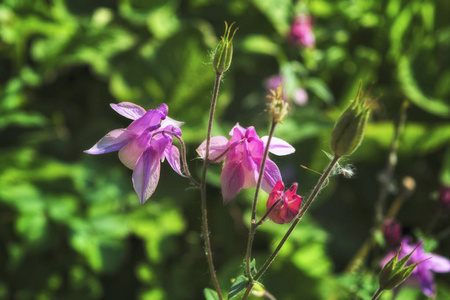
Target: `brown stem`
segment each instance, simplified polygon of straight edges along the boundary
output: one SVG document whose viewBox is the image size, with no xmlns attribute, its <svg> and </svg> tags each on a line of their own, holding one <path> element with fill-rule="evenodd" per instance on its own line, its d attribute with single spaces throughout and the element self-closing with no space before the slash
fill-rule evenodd
<svg viewBox="0 0 450 300">
<path fill-rule="evenodd" d="M 315 187 L 313 191 L 306 202 L 299 211 L 290 227 L 285 234 L 275 250 L 272 253 L 258 272 L 254 277 L 254 280 L 258 280 L 265 272 L 276 257 L 279 252 L 289 237 L 292 232 L 300 221 L 315 198 L 322 188 L 324 184 L 327 180 L 330 174 L 334 167 L 341 158 L 335 155 L 333 159 L 330 163 L 325 171 L 322 175 Z M 249 285 L 242 299 L 245 300 L 248 296 L 253 288 L 254 282 L 250 281 Z"/>
<path fill-rule="evenodd" d="M 207 214 L 206 189 L 206 176 L 209 158 L 210 145 L 212 126 L 217 99 L 221 78 L 223 73 L 216 73 L 215 83 L 212 101 L 211 104 L 210 113 L 207 132 L 206 143 L 206 149 L 203 166 L 200 186 L 201 192 L 201 200 L 202 222 L 202 228 L 204 240 L 205 252 L 212 280 L 216 291 L 220 300 L 224 299 L 223 298 L 220 287 L 215 270 L 212 255 Z"/>
<path fill-rule="evenodd" d="M 251 259 L 252 246 L 255 232 L 257 227 L 256 224 L 256 212 L 257 206 L 260 187 L 264 176 L 264 172 L 269 150 L 269 148 L 274 132 L 277 122 L 272 122 L 266 146 L 264 152 L 261 164 L 257 183 L 253 203 L 252 212 L 248 242 L 247 246 L 246 261 L 247 273 L 251 283 L 252 277 L 250 265 Z"/>
</svg>

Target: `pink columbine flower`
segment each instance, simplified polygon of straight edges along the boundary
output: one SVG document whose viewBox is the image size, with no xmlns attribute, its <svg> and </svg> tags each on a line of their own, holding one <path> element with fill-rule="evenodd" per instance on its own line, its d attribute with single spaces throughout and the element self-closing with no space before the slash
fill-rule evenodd
<svg viewBox="0 0 450 300">
<path fill-rule="evenodd" d="M 406 264 L 409 265 L 421 262 L 403 284 L 412 285 L 412 286 L 419 285 L 426 296 L 430 297 L 434 297 L 436 294 L 433 278 L 433 272 L 440 273 L 445 273 L 450 272 L 450 260 L 442 256 L 431 253 L 426 253 L 423 248 L 423 244 L 420 244 L 410 258 Z M 410 237 L 404 237 L 402 241 L 399 257 L 399 260 L 413 251 L 417 244 L 411 244 Z M 393 257 L 394 257 L 397 251 L 391 252 L 381 260 L 380 265 L 383 266 Z"/>
<path fill-rule="evenodd" d="M 290 223 L 297 214 L 300 208 L 303 198 L 295 193 L 299 184 L 295 183 L 285 192 L 284 191 L 285 187 L 282 181 L 280 179 L 276 184 L 269 196 L 267 203 L 267 209 L 269 210 L 275 203 L 279 198 L 280 200 L 270 212 L 268 216 L 272 221 L 278 224 Z"/>
<path fill-rule="evenodd" d="M 296 45 L 300 45 L 306 47 L 313 47 L 315 43 L 315 37 L 312 29 L 311 18 L 310 16 L 303 14 L 299 14 L 301 15 L 296 16 L 291 26 L 290 31 L 288 37 L 291 42 Z"/>
<path fill-rule="evenodd" d="M 179 128 L 183 123 L 179 122 L 167 117 L 168 107 L 166 104 L 162 104 L 158 109 L 146 111 L 141 107 L 132 103 L 127 102 L 123 102 L 118 104 L 111 104 L 112 108 L 121 115 L 134 121 L 125 129 L 117 129 L 110 132 L 101 139 L 91 148 L 83 152 L 90 154 L 102 154 L 119 150 L 119 158 L 124 165 L 133 170 L 132 180 L 134 188 L 139 197 L 141 203 L 144 203 L 154 192 L 158 183 L 160 174 L 160 163 L 166 158 L 173 169 L 179 174 L 184 176 L 181 171 L 180 166 L 179 152 L 178 148 L 172 145 L 173 137 L 169 134 L 162 134 L 152 135 L 158 130 L 167 130 L 181 137 L 181 131 Z"/>
<path fill-rule="evenodd" d="M 221 185 L 224 204 L 228 203 L 242 188 L 251 188 L 256 186 L 259 171 L 268 137 L 266 136 L 259 138 L 253 126 L 246 129 L 237 124 L 229 133 L 232 137 L 229 141 L 226 137 L 220 136 L 212 137 L 210 150 L 209 159 L 213 161 L 226 151 L 225 158 L 221 175 Z M 281 180 L 281 174 L 276 164 L 268 158 L 266 163 L 262 180 L 262 189 L 268 193 L 271 192 L 277 181 Z M 290 144 L 280 139 L 273 137 L 269 149 L 270 152 L 277 155 L 285 155 L 293 153 L 295 150 Z M 206 140 L 198 147 L 197 152 L 204 159 L 206 150 Z"/>
</svg>

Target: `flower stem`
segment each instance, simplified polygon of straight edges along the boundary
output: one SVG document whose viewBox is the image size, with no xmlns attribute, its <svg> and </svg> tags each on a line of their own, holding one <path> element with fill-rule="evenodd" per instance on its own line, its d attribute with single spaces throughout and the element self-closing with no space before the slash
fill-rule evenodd
<svg viewBox="0 0 450 300">
<path fill-rule="evenodd" d="M 212 126 L 217 99 L 221 78 L 223 73 L 216 72 L 216 75 L 213 96 L 211 104 L 210 113 L 207 132 L 206 143 L 206 150 L 204 160 L 202 173 L 200 186 L 201 192 L 201 200 L 202 222 L 202 227 L 206 256 L 212 280 L 220 300 L 224 299 L 223 298 L 213 262 L 211 246 L 209 234 L 209 229 L 207 215 L 206 190 L 206 176 L 209 159 L 210 144 L 211 136 Z"/>
<path fill-rule="evenodd" d="M 258 272 L 254 277 L 254 280 L 258 280 L 264 273 L 268 268 L 275 258 L 289 237 L 292 232 L 300 221 L 305 213 L 320 191 L 323 187 L 335 165 L 336 165 L 340 158 L 340 157 L 335 155 L 325 171 L 320 178 L 313 191 L 306 202 L 299 211 L 290 227 L 280 242 L 277 247 L 272 253 Z M 251 280 L 250 283 L 244 295 L 243 300 L 249 295 L 254 284 Z"/>
<path fill-rule="evenodd" d="M 374 300 L 378 299 L 378 298 L 381 294 L 383 291 L 383 289 L 379 288 L 372 297 L 372 300 Z"/>
<path fill-rule="evenodd" d="M 252 246 L 255 232 L 257 227 L 256 220 L 256 212 L 258 200 L 259 192 L 262 181 L 264 175 L 265 165 L 267 160 L 269 148 L 274 132 L 277 122 L 272 122 L 267 142 L 264 152 L 261 164 L 257 183 L 253 203 L 252 212 L 248 242 L 247 246 L 246 261 L 247 274 L 251 282 L 252 281 L 251 266 L 250 268 Z"/>
<path fill-rule="evenodd" d="M 167 134 L 171 135 L 176 138 L 177 138 L 180 143 L 182 157 L 183 169 L 186 175 L 191 182 L 198 188 L 200 188 L 200 184 L 191 176 L 187 163 L 186 156 L 186 149 L 185 144 L 181 137 L 174 133 L 170 131 L 164 130 L 160 130 L 162 131 L 157 131 L 153 133 L 152 138 L 156 135 L 159 134 Z"/>
</svg>

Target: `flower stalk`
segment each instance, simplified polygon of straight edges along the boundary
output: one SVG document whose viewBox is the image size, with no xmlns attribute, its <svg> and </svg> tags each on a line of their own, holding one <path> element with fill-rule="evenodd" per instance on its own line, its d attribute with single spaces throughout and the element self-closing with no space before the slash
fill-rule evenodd
<svg viewBox="0 0 450 300">
<path fill-rule="evenodd" d="M 251 258 L 252 246 L 255 232 L 257 227 L 256 218 L 256 211 L 258 200 L 259 192 L 264 172 L 265 166 L 267 160 L 269 149 L 270 144 L 274 133 L 277 122 L 272 122 L 267 142 L 264 152 L 260 169 L 254 197 L 253 201 L 251 221 L 250 226 L 250 230 L 247 247 L 246 258 L 246 263 L 247 273 L 251 282 L 252 278 L 250 262 L 251 264 Z"/>
<path fill-rule="evenodd" d="M 207 214 L 206 191 L 206 176 L 207 170 L 209 163 L 209 153 L 211 136 L 212 126 L 218 94 L 220 83 L 223 73 L 216 72 L 215 82 L 212 101 L 211 103 L 209 119 L 207 132 L 206 143 L 206 151 L 204 160 L 200 185 L 201 193 L 201 200 L 202 222 L 202 230 L 203 234 L 205 251 L 209 269 L 212 280 L 216 291 L 218 295 L 220 300 L 224 299 L 223 298 L 220 287 L 215 270 L 212 256 L 212 252 L 210 240 Z"/>
<path fill-rule="evenodd" d="M 246 290 L 242 299 L 245 300 L 248 296 L 253 288 L 254 282 L 253 280 L 257 280 L 262 276 L 269 267 L 274 260 L 288 238 L 302 218 L 305 213 L 327 181 L 329 176 L 331 172 L 338 162 L 340 158 L 339 156 L 335 155 L 316 185 L 313 191 L 306 202 L 299 211 L 290 227 L 276 248 L 269 257 L 261 268 L 253 278 L 250 282 Z"/>
</svg>

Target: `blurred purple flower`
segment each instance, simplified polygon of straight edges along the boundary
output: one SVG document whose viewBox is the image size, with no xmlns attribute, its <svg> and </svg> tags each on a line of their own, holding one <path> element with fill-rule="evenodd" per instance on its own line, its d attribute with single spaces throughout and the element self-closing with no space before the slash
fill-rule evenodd
<svg viewBox="0 0 450 300">
<path fill-rule="evenodd" d="M 439 191 L 439 195 L 438 202 L 441 209 L 445 210 L 449 210 L 450 208 L 450 186 L 442 186 L 440 190 Z"/>
<path fill-rule="evenodd" d="M 282 75 L 275 75 L 265 80 L 264 85 L 268 90 L 277 90 L 278 86 L 284 84 L 284 79 Z M 293 97 L 293 101 L 296 105 L 302 106 L 306 104 L 308 100 L 308 95 L 306 91 L 302 88 L 297 88 L 294 90 Z M 282 96 L 284 100 L 288 100 L 286 94 L 284 86 L 283 87 L 283 91 Z"/>
<path fill-rule="evenodd" d="M 412 255 L 408 261 L 407 266 L 415 263 L 422 262 L 414 270 L 411 275 L 407 278 L 403 284 L 411 285 L 413 286 L 420 285 L 421 288 L 424 294 L 429 297 L 434 297 L 436 294 L 433 278 L 433 272 L 440 273 L 445 273 L 450 272 L 450 260 L 444 257 L 431 253 L 426 253 L 423 248 L 423 244 L 420 244 Z M 412 252 L 418 243 L 414 244 L 410 244 L 410 237 L 404 237 L 402 241 L 399 257 L 399 260 L 411 252 Z M 391 258 L 395 256 L 396 251 L 389 253 L 386 257 L 385 256 L 379 264 L 383 267 Z"/>
<path fill-rule="evenodd" d="M 285 193 L 284 191 L 285 187 L 281 179 L 276 184 L 269 196 L 266 206 L 268 211 L 278 199 L 282 199 L 276 205 L 270 212 L 268 216 L 272 221 L 278 224 L 290 223 L 297 214 L 300 208 L 301 203 L 303 199 L 302 197 L 296 194 L 298 184 L 294 183 Z"/>
<path fill-rule="evenodd" d="M 288 37 L 291 42 L 296 45 L 300 45 L 306 47 L 313 47 L 315 43 L 315 37 L 312 28 L 311 17 L 305 14 L 301 14 L 296 16 L 291 26 Z"/>
<path fill-rule="evenodd" d="M 302 106 L 306 104 L 308 100 L 308 96 L 307 92 L 303 89 L 302 88 L 298 88 L 294 91 L 294 95 L 293 100 L 297 105 Z"/>
<path fill-rule="evenodd" d="M 144 203 L 154 192 L 158 183 L 160 174 L 160 163 L 166 158 L 173 169 L 179 174 L 183 176 L 180 167 L 179 151 L 177 147 L 171 145 L 173 138 L 170 134 L 160 134 L 153 136 L 153 133 L 157 130 L 167 130 L 181 137 L 181 131 L 179 128 L 183 123 L 179 122 L 167 117 L 168 107 L 166 104 L 162 104 L 158 109 L 146 111 L 141 107 L 132 103 L 127 102 L 123 102 L 118 104 L 111 104 L 112 108 L 121 115 L 134 120 L 126 129 L 117 129 L 110 132 L 101 139 L 91 148 L 83 152 L 90 154 L 102 154 L 119 150 L 119 158 L 124 165 L 133 170 L 132 180 L 134 188 L 139 197 L 141 203 Z"/>
<path fill-rule="evenodd" d="M 209 156 L 210 161 L 219 158 L 226 150 L 225 159 L 221 175 L 221 185 L 224 204 L 228 203 L 242 188 L 251 188 L 256 186 L 259 171 L 268 137 L 265 136 L 260 139 L 256 133 L 253 126 L 246 129 L 237 124 L 230 132 L 231 139 L 221 136 L 212 137 Z M 262 181 L 262 189 L 268 193 L 270 193 L 278 180 L 281 180 L 281 174 L 276 164 L 268 158 L 266 163 Z M 273 137 L 269 149 L 269 151 L 277 155 L 285 155 L 293 153 L 295 150 L 290 144 L 280 139 Z M 197 152 L 204 159 L 206 150 L 206 140 L 198 147 Z"/>
<path fill-rule="evenodd" d="M 393 248 L 398 245 L 401 239 L 401 228 L 400 223 L 392 219 L 389 219 L 384 221 L 382 230 L 384 239 L 389 248 Z"/>
</svg>

